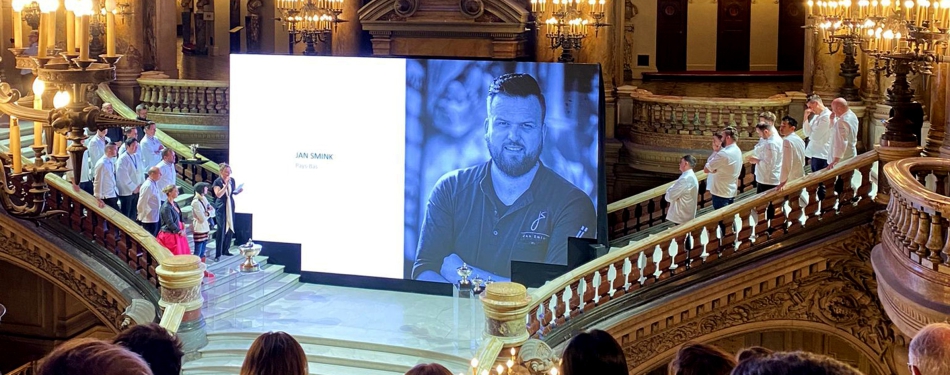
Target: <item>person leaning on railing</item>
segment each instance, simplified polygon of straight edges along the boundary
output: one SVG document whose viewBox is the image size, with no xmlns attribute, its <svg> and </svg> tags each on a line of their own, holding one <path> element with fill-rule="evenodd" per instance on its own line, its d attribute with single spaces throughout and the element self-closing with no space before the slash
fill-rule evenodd
<svg viewBox="0 0 950 375">
<path fill-rule="evenodd" d="M 713 152 L 707 160 L 704 171 L 707 175 L 707 189 L 711 192 L 713 208 L 718 209 L 733 203 L 737 193 L 738 183 L 738 178 L 743 168 L 742 153 L 737 144 L 736 130 L 731 126 L 713 134 Z"/>
<path fill-rule="evenodd" d="M 788 182 L 796 180 L 805 176 L 804 168 L 805 158 L 805 146 L 804 141 L 796 134 L 797 122 L 793 117 L 785 116 L 782 120 L 781 124 L 778 130 L 783 137 L 783 157 L 781 167 L 780 182 L 777 188 L 781 191 Z M 806 195 L 804 189 L 799 195 L 799 201 L 802 208 L 806 205 Z"/>
<path fill-rule="evenodd" d="M 696 217 L 698 192 L 699 185 L 693 169 L 695 167 L 696 161 L 692 155 L 686 155 L 682 157 L 679 166 L 681 175 L 675 183 L 668 188 L 663 199 L 671 203 L 666 217 L 668 221 L 678 224 L 682 224 Z"/>
</svg>

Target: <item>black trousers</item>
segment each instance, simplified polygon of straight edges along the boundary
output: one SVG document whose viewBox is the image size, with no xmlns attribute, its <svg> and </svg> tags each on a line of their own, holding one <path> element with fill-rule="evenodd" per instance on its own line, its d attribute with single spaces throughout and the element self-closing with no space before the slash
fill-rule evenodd
<svg viewBox="0 0 950 375">
<path fill-rule="evenodd" d="M 77 185 L 81 188 L 80 189 L 86 192 L 91 195 L 95 194 L 93 192 L 94 186 L 92 181 L 84 181 L 86 182 L 81 182 Z"/>
<path fill-rule="evenodd" d="M 159 221 L 154 223 L 141 223 L 141 224 L 143 228 L 154 236 L 155 236 L 156 238 L 159 231 L 160 225 Z"/>
<path fill-rule="evenodd" d="M 227 225 L 225 216 L 217 216 L 216 219 L 218 227 L 215 237 L 216 242 L 215 247 L 215 258 L 219 258 L 223 253 L 228 253 L 234 233 L 233 228 L 229 230 L 225 228 Z M 233 220 L 232 225 L 233 227 Z"/>
<path fill-rule="evenodd" d="M 105 198 L 101 200 L 108 206 L 112 208 L 117 211 L 121 212 L 118 204 L 118 200 L 117 196 L 112 198 Z"/>
<path fill-rule="evenodd" d="M 139 194 L 132 194 L 127 196 L 120 196 L 118 197 L 120 208 L 123 215 L 134 221 L 137 217 L 137 205 Z"/>
</svg>

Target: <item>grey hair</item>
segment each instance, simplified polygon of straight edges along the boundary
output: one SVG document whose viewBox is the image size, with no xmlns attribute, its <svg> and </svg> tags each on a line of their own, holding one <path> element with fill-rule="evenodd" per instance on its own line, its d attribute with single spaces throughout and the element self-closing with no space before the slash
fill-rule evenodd
<svg viewBox="0 0 950 375">
<path fill-rule="evenodd" d="M 140 103 L 135 107 L 135 111 L 137 112 L 144 109 L 148 109 L 147 108 L 146 104 L 142 103 Z"/>
<path fill-rule="evenodd" d="M 926 326 L 919 331 L 910 342 L 909 349 L 909 360 L 910 364 L 916 366 L 922 375 L 935 375 L 950 374 L 950 324 L 944 323 L 934 323 Z"/>
<path fill-rule="evenodd" d="M 821 103 L 822 101 L 821 97 L 820 96 L 816 94 L 813 94 L 807 97 L 807 102 L 817 102 Z"/>
</svg>

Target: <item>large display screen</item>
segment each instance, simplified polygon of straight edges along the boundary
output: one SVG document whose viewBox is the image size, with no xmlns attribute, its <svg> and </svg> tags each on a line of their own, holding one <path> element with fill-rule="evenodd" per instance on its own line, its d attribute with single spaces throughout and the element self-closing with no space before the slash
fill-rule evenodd
<svg viewBox="0 0 950 375">
<path fill-rule="evenodd" d="M 597 65 L 540 63 L 261 55 L 231 55 L 230 163 L 235 181 L 245 188 L 235 199 L 235 212 L 252 214 L 254 240 L 301 244 L 301 271 L 442 282 L 458 281 L 457 269 L 465 262 L 481 279 L 509 280 L 511 260 L 565 265 L 568 237 L 594 238 L 604 213 L 599 181 L 602 140 L 600 71 Z"/>
</svg>

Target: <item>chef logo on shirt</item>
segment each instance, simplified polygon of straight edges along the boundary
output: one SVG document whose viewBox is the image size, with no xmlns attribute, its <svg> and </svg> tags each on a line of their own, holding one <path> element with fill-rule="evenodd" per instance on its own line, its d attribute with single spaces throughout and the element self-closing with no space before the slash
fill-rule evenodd
<svg viewBox="0 0 950 375">
<path fill-rule="evenodd" d="M 547 242 L 550 236 L 549 234 L 538 232 L 538 227 L 545 228 L 547 227 L 542 225 L 547 218 L 547 211 L 539 211 L 536 219 L 531 222 L 530 230 L 521 232 L 518 240 L 518 244 L 525 245 L 541 245 Z"/>
</svg>

